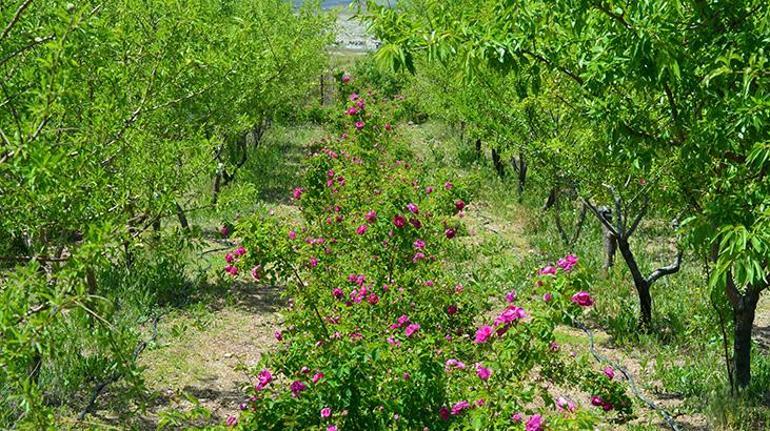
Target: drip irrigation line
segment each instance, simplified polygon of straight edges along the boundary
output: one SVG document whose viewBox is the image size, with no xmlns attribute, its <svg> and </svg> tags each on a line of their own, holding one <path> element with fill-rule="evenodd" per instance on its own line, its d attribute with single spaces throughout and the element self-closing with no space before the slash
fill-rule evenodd
<svg viewBox="0 0 770 431">
<path fill-rule="evenodd" d="M 85 408 L 78 414 L 77 421 L 80 422 L 89 414 L 94 407 L 98 398 L 109 385 L 119 380 L 122 376 L 119 371 L 116 371 L 95 386 L 89 401 Z M 143 352 L 148 345 L 156 340 L 158 336 L 158 323 L 162 314 L 159 314 L 152 318 L 153 323 L 152 326 L 153 332 L 151 337 L 147 340 L 143 340 L 138 343 L 133 352 L 132 355 L 133 360 L 136 361 L 141 353 Z"/>
<path fill-rule="evenodd" d="M 587 334 L 589 340 L 591 353 L 598 363 L 604 362 L 608 363 L 623 374 L 628 382 L 631 389 L 634 395 L 651 409 L 659 413 L 673 431 L 681 431 L 681 429 L 668 411 L 658 406 L 651 400 L 642 395 L 635 383 L 633 376 L 626 368 L 611 360 L 607 356 L 603 355 L 596 350 L 594 340 L 594 336 L 592 331 L 579 321 L 574 321 L 577 327 Z"/>
</svg>

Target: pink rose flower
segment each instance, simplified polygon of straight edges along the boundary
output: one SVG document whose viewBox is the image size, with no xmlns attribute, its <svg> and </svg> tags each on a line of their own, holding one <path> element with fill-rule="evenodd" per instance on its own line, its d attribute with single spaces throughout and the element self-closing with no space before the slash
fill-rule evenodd
<svg viewBox="0 0 770 431">
<path fill-rule="evenodd" d="M 234 427 L 237 423 L 238 421 L 236 417 L 231 415 L 227 417 L 226 421 L 226 425 L 229 427 Z"/>
<path fill-rule="evenodd" d="M 365 122 L 361 121 L 356 121 L 355 124 L 355 128 L 360 131 L 361 130 L 365 127 Z"/>
<path fill-rule="evenodd" d="M 295 187 L 297 188 L 294 188 L 292 194 L 294 199 L 296 200 L 300 200 L 302 195 L 304 191 L 302 188 L 299 187 Z"/>
<path fill-rule="evenodd" d="M 332 412 L 330 407 L 325 407 L 321 409 L 320 414 L 322 418 L 326 418 L 330 417 Z"/>
<path fill-rule="evenodd" d="M 320 372 L 316 373 L 315 373 L 312 378 L 312 382 L 315 384 L 319 382 L 324 376 L 324 374 Z"/>
<path fill-rule="evenodd" d="M 571 296 L 571 301 L 576 304 L 581 306 L 586 307 L 593 305 L 594 301 L 588 292 L 584 291 L 580 291 Z"/>
<path fill-rule="evenodd" d="M 486 325 L 484 325 L 477 330 L 475 337 L 474 343 L 479 344 L 485 343 L 492 336 L 493 332 L 493 327 Z"/>
<path fill-rule="evenodd" d="M 290 389 L 292 393 L 292 397 L 297 398 L 300 394 L 300 393 L 307 389 L 307 386 L 302 382 L 298 380 L 294 380 L 290 385 Z"/>
<path fill-rule="evenodd" d="M 549 265 L 546 265 L 546 266 L 540 269 L 538 273 L 540 275 L 555 275 L 557 272 L 557 268 L 553 266 Z"/>
<path fill-rule="evenodd" d="M 553 299 L 553 295 L 549 292 L 548 292 L 543 295 L 543 301 L 545 302 L 549 302 Z"/>
<path fill-rule="evenodd" d="M 361 235 L 365 234 L 368 228 L 369 227 L 365 224 L 363 224 L 359 226 L 358 227 L 356 230 L 356 234 Z"/>
<path fill-rule="evenodd" d="M 402 228 L 406 225 L 406 220 L 403 216 L 399 215 L 395 215 L 393 219 L 393 224 L 398 228 Z"/>
<path fill-rule="evenodd" d="M 350 82 L 351 80 L 351 76 L 347 74 L 343 74 L 341 78 L 341 81 L 346 84 Z"/>
<path fill-rule="evenodd" d="M 277 341 L 281 341 L 283 340 L 283 336 L 281 331 L 280 330 L 276 330 L 274 333 L 274 336 Z"/>
<path fill-rule="evenodd" d="M 470 408 L 470 403 L 469 405 L 468 401 L 463 400 L 456 403 L 452 406 L 451 411 L 450 410 L 451 415 L 456 416 L 460 414 L 465 410 Z"/>
<path fill-rule="evenodd" d="M 365 218 L 368 223 L 372 223 L 375 222 L 377 215 L 376 211 L 372 210 L 371 210 L 366 214 Z"/>
<path fill-rule="evenodd" d="M 257 374 L 258 383 L 255 388 L 258 392 L 263 389 L 273 380 L 273 377 L 269 370 L 263 369 Z"/>
<path fill-rule="evenodd" d="M 603 373 L 607 376 L 609 380 L 613 380 L 615 375 L 614 369 L 610 366 L 608 366 L 604 368 Z"/>
<path fill-rule="evenodd" d="M 455 207 L 457 211 L 462 211 L 465 207 L 466 203 L 462 200 L 457 200 L 455 203 Z"/>
<path fill-rule="evenodd" d="M 535 414 L 527 421 L 525 431 L 543 431 L 543 423 L 542 416 L 538 414 Z"/>
<path fill-rule="evenodd" d="M 408 325 L 406 329 L 405 330 L 405 334 L 407 337 L 411 337 L 420 329 L 420 325 L 415 323 Z"/>
<path fill-rule="evenodd" d="M 420 239 L 416 239 L 413 244 L 414 248 L 419 249 L 424 249 L 426 244 L 424 243 L 426 242 Z"/>
<path fill-rule="evenodd" d="M 520 423 L 523 419 L 523 414 L 520 412 L 516 412 L 511 416 L 511 420 L 515 423 Z"/>
<path fill-rule="evenodd" d="M 481 380 L 486 381 L 490 378 L 492 373 L 491 369 L 485 367 L 480 363 L 476 363 L 475 366 L 477 375 Z"/>
<path fill-rule="evenodd" d="M 414 214 L 419 214 L 419 209 L 416 204 L 412 203 L 410 203 L 406 205 L 407 210 Z"/>
<path fill-rule="evenodd" d="M 456 232 L 455 229 L 451 228 L 447 228 L 444 233 L 447 239 L 451 239 L 455 237 L 456 236 Z"/>
<path fill-rule="evenodd" d="M 505 298 L 508 303 L 514 303 L 517 297 L 517 294 L 515 290 L 513 290 L 506 293 Z"/>
</svg>

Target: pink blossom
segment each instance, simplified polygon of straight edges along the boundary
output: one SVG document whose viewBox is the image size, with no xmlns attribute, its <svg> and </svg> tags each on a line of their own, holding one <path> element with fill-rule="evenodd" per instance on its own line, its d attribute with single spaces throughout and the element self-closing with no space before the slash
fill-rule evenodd
<svg viewBox="0 0 770 431">
<path fill-rule="evenodd" d="M 354 115 L 358 114 L 358 109 L 357 111 L 356 107 L 351 107 L 346 110 L 346 114 L 350 116 L 354 116 Z"/>
<path fill-rule="evenodd" d="M 505 294 L 505 298 L 508 303 L 514 303 L 517 297 L 517 294 L 515 290 L 511 290 L 513 291 L 510 291 Z"/>
<path fill-rule="evenodd" d="M 574 402 L 563 397 L 558 397 L 555 402 L 558 410 L 563 411 L 570 412 L 574 412 L 577 407 Z"/>
<path fill-rule="evenodd" d="M 432 287 L 434 286 L 434 282 L 431 280 L 426 280 L 424 283 L 425 286 L 428 287 Z"/>
<path fill-rule="evenodd" d="M 451 239 L 455 237 L 456 236 L 456 232 L 455 229 L 451 228 L 447 228 L 444 233 L 447 239 Z"/>
<path fill-rule="evenodd" d="M 325 407 L 321 409 L 320 414 L 322 418 L 326 418 L 330 417 L 332 412 L 330 407 Z"/>
<path fill-rule="evenodd" d="M 250 272 L 252 277 L 255 281 L 259 281 L 261 277 L 260 278 L 261 269 L 261 265 L 256 265 L 256 266 L 252 268 Z"/>
<path fill-rule="evenodd" d="M 450 419 L 450 412 L 448 408 L 446 407 L 441 407 L 439 410 L 439 416 L 442 420 L 447 421 Z"/>
<path fill-rule="evenodd" d="M 425 189 L 425 193 L 427 194 L 431 194 L 434 190 L 432 186 L 427 186 Z"/>
<path fill-rule="evenodd" d="M 365 224 L 363 224 L 357 227 L 356 232 L 358 235 L 362 235 L 365 234 L 368 228 L 369 227 Z"/>
<path fill-rule="evenodd" d="M 457 200 L 455 203 L 455 207 L 457 211 L 462 211 L 465 207 L 466 205 L 464 201 L 462 200 Z"/>
<path fill-rule="evenodd" d="M 419 209 L 416 204 L 412 203 L 410 203 L 406 205 L 407 210 L 414 214 L 419 214 Z"/>
<path fill-rule="evenodd" d="M 458 308 L 457 305 L 453 304 L 452 304 L 447 307 L 447 314 L 449 315 L 453 315 L 457 313 L 458 312 Z"/>
<path fill-rule="evenodd" d="M 326 431 L 338 431 L 338 427 L 336 425 L 332 424 L 333 425 L 329 425 L 326 429 Z"/>
<path fill-rule="evenodd" d="M 445 370 L 448 372 L 454 369 L 458 369 L 462 370 L 466 368 L 466 366 L 463 362 L 456 359 L 450 359 L 446 361 L 445 366 Z"/>
<path fill-rule="evenodd" d="M 255 388 L 258 392 L 263 389 L 273 380 L 273 377 L 269 370 L 263 369 L 257 374 L 258 383 Z"/>
<path fill-rule="evenodd" d="M 411 379 L 411 377 L 410 373 L 406 372 L 404 372 L 402 376 L 403 380 L 407 381 Z"/>
<path fill-rule="evenodd" d="M 231 265 L 227 265 L 225 268 L 225 272 L 226 272 L 232 276 L 236 276 L 238 273 L 238 268 L 235 266 Z"/>
<path fill-rule="evenodd" d="M 375 293 L 370 293 L 367 298 L 367 302 L 372 305 L 376 305 L 379 301 L 379 298 L 377 294 Z"/>
<path fill-rule="evenodd" d="M 298 187 L 296 187 L 295 189 L 294 187 L 292 194 L 294 199 L 299 201 L 304 191 L 302 188 Z"/>
<path fill-rule="evenodd" d="M 224 225 L 220 227 L 219 232 L 223 237 L 227 237 L 229 234 L 229 230 L 228 226 Z"/>
<path fill-rule="evenodd" d="M 454 186 L 451 182 L 447 181 L 446 183 L 445 181 L 444 188 L 447 190 L 451 190 Z"/>
<path fill-rule="evenodd" d="M 296 239 L 296 231 L 292 230 L 288 232 L 288 236 L 291 241 L 292 240 Z"/>
<path fill-rule="evenodd" d="M 494 322 L 495 326 L 506 325 L 511 324 L 517 320 L 522 319 L 527 317 L 525 310 L 519 307 L 515 306 L 509 306 L 496 318 Z"/>
<path fill-rule="evenodd" d="M 312 382 L 315 384 L 319 382 L 324 376 L 324 374 L 320 372 L 316 373 L 315 373 L 312 378 Z"/>
<path fill-rule="evenodd" d="M 538 414 L 535 414 L 527 421 L 525 431 L 543 431 L 543 423 L 542 416 Z"/>
<path fill-rule="evenodd" d="M 546 265 L 546 266 L 540 269 L 538 273 L 540 275 L 555 275 L 557 272 L 557 268 L 553 266 L 549 265 Z"/>
<path fill-rule="evenodd" d="M 426 244 L 424 243 L 426 242 L 420 239 L 416 239 L 413 244 L 414 248 L 419 249 L 424 249 Z"/>
<path fill-rule="evenodd" d="M 361 121 L 356 121 L 355 124 L 355 128 L 358 130 L 362 130 L 365 126 L 365 122 Z"/>
<path fill-rule="evenodd" d="M 281 331 L 280 330 L 276 330 L 274 333 L 274 336 L 277 341 L 281 341 L 283 340 L 283 336 Z"/>
<path fill-rule="evenodd" d="M 609 380 L 613 380 L 615 375 L 614 369 L 612 367 L 608 366 L 604 368 L 603 373 L 607 376 Z"/>
<path fill-rule="evenodd" d="M 463 400 L 456 403 L 452 406 L 451 411 L 450 410 L 451 415 L 456 416 L 460 414 L 465 410 L 470 408 L 470 403 L 469 405 L 468 401 Z"/>
<path fill-rule="evenodd" d="M 485 367 L 480 363 L 476 363 L 475 366 L 477 375 L 481 380 L 486 381 L 490 378 L 492 373 L 491 369 Z"/>
<path fill-rule="evenodd" d="M 298 380 L 294 380 L 290 385 L 290 389 L 294 398 L 298 397 L 300 393 L 307 389 L 307 386 L 302 382 Z"/>
<path fill-rule="evenodd" d="M 479 344 L 485 343 L 492 336 L 493 332 L 493 328 L 488 325 L 484 325 L 477 330 L 475 337 L 474 343 Z"/>
<path fill-rule="evenodd" d="M 246 254 L 246 250 L 243 246 L 239 246 L 234 252 L 236 256 L 242 256 Z"/>
<path fill-rule="evenodd" d="M 463 285 L 461 284 L 457 284 L 454 289 L 455 293 L 458 294 L 462 293 L 464 289 Z"/>
<path fill-rule="evenodd" d="M 569 254 L 563 258 L 558 260 L 557 265 L 566 272 L 570 272 L 573 267 L 578 263 L 578 259 L 575 255 Z"/>
<path fill-rule="evenodd" d="M 543 295 L 543 301 L 545 302 L 549 302 L 553 299 L 553 295 L 549 292 L 548 292 Z"/>
<path fill-rule="evenodd" d="M 599 407 L 604 405 L 604 400 L 599 396 L 594 396 L 592 397 L 591 398 L 591 403 L 594 407 L 595 406 Z"/>
<path fill-rule="evenodd" d="M 421 252 L 416 252 L 418 253 L 415 253 L 412 259 L 412 263 L 416 263 L 424 259 L 425 258 L 425 254 Z"/>
<path fill-rule="evenodd" d="M 311 257 L 309 262 L 311 267 L 315 268 L 316 267 L 317 267 L 319 261 L 318 260 L 316 257 Z"/>
<path fill-rule="evenodd" d="M 332 291 L 333 296 L 338 299 L 343 297 L 344 295 L 344 293 L 342 289 L 340 288 L 334 288 Z"/>
<path fill-rule="evenodd" d="M 235 260 L 235 258 L 233 254 L 229 252 L 225 255 L 225 260 L 228 264 L 232 264 Z"/>
<path fill-rule="evenodd" d="M 387 342 L 392 345 L 398 347 L 401 345 L 401 342 L 393 337 L 392 336 L 387 338 Z"/>
<path fill-rule="evenodd" d="M 375 222 L 377 215 L 376 211 L 372 210 L 371 210 L 366 214 L 365 218 L 368 223 L 372 223 Z"/>
<path fill-rule="evenodd" d="M 594 301 L 588 292 L 584 291 L 580 291 L 571 296 L 571 301 L 576 304 L 581 306 L 586 307 L 593 305 Z"/>
<path fill-rule="evenodd" d="M 356 105 L 359 109 L 364 110 L 365 108 L 365 101 L 362 99 L 360 99 L 356 101 Z"/>
<path fill-rule="evenodd" d="M 560 347 L 558 343 L 554 341 L 551 341 L 549 345 L 549 349 L 553 352 L 558 352 L 560 348 Z"/>
<path fill-rule="evenodd" d="M 406 329 L 405 330 L 405 334 L 407 337 L 411 337 L 420 329 L 420 325 L 415 323 L 408 325 Z"/>
<path fill-rule="evenodd" d="M 515 423 L 520 423 L 523 419 L 523 414 L 520 412 L 516 412 L 511 416 L 511 420 Z"/>
<path fill-rule="evenodd" d="M 384 126 L 385 130 L 390 131 L 392 129 L 392 125 L 390 123 L 386 123 Z"/>
<path fill-rule="evenodd" d="M 226 420 L 226 424 L 228 427 L 232 427 L 236 425 L 238 421 L 236 417 L 231 415 L 229 416 L 228 416 Z"/>
<path fill-rule="evenodd" d="M 341 78 L 341 81 L 346 84 L 350 82 L 351 80 L 351 76 L 347 74 L 343 74 Z"/>
<path fill-rule="evenodd" d="M 415 229 L 420 229 L 422 226 L 421 222 L 416 218 L 411 218 L 409 222 Z"/>
<path fill-rule="evenodd" d="M 350 94 L 349 99 L 352 102 L 354 102 L 359 99 L 360 96 L 355 92 L 354 92 Z"/>
<path fill-rule="evenodd" d="M 402 228 L 406 225 L 406 220 L 403 216 L 399 215 L 395 215 L 393 219 L 393 224 L 398 228 Z"/>
</svg>

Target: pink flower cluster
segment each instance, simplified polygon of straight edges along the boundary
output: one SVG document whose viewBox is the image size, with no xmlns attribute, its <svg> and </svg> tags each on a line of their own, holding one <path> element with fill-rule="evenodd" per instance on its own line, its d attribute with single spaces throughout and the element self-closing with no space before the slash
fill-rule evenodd
<svg viewBox="0 0 770 431">
<path fill-rule="evenodd" d="M 577 255 L 569 254 L 564 257 L 559 259 L 556 266 L 551 265 L 547 265 L 542 268 L 538 271 L 538 275 L 543 276 L 556 275 L 560 268 L 565 272 L 569 272 L 577 265 L 578 261 Z"/>
<path fill-rule="evenodd" d="M 224 269 L 227 273 L 234 277 L 238 275 L 238 269 L 235 265 L 238 259 L 246 254 L 246 249 L 242 246 L 240 246 L 232 252 L 227 253 L 224 258 L 227 264 Z M 254 267 L 251 272 L 253 277 L 258 281 L 259 279 L 259 267 Z"/>
</svg>

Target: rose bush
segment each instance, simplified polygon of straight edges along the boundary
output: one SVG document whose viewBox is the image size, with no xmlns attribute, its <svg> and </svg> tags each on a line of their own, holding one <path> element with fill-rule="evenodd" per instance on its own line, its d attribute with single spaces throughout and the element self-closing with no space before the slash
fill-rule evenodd
<svg viewBox="0 0 770 431">
<path fill-rule="evenodd" d="M 323 142 L 319 151 L 306 159 L 303 180 L 289 196 L 302 217 L 286 220 L 268 212 L 240 221 L 234 236 L 244 245 L 225 255 L 225 277 L 245 277 L 286 286 L 284 292 L 290 299 L 284 328 L 275 334 L 280 346 L 274 354 L 265 355 L 255 371 L 254 387 L 238 418 L 228 418 L 227 425 L 251 429 L 468 429 L 568 429 L 591 428 L 602 409 L 628 413 L 630 405 L 622 386 L 599 371 L 560 352 L 554 337 L 555 325 L 571 320 L 589 301 L 574 255 L 535 277 L 535 288 L 524 286 L 521 294 L 500 292 L 500 301 L 490 300 L 452 268 L 453 258 L 464 246 L 462 220 L 471 196 L 461 178 L 439 178 L 419 166 L 399 138 L 398 129 L 386 121 L 393 107 L 375 103 L 373 96 L 351 92 L 340 109 L 340 136 Z M 553 388 L 577 387 L 587 394 L 580 406 L 545 389 L 544 382 Z M 549 289 L 552 301 L 532 300 L 543 289 Z M 342 89 L 355 81 L 346 75 Z M 601 409 L 591 409 L 592 398 Z"/>
</svg>

